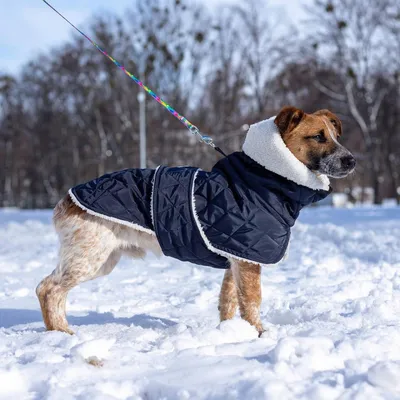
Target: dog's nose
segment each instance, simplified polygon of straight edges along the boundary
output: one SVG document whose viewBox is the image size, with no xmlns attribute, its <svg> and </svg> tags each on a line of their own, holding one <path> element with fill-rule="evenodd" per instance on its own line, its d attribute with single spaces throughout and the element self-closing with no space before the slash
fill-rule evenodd
<svg viewBox="0 0 400 400">
<path fill-rule="evenodd" d="M 351 155 L 340 158 L 342 159 L 341 160 L 341 164 L 344 169 L 349 170 L 354 168 L 356 164 L 356 162 L 355 158 Z"/>
</svg>

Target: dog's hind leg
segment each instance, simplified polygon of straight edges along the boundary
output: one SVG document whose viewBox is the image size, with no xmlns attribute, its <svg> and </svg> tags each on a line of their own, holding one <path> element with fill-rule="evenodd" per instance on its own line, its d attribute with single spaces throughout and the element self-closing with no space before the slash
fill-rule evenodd
<svg viewBox="0 0 400 400">
<path fill-rule="evenodd" d="M 71 289 L 79 284 L 110 273 L 113 269 L 119 260 L 121 255 L 120 251 L 115 251 L 110 254 L 106 252 L 99 252 L 100 248 L 93 248 L 94 255 L 77 255 L 61 256 L 60 263 L 54 271 L 40 283 L 36 290 L 39 300 L 45 325 L 48 330 L 56 330 L 66 332 L 71 334 L 73 333 L 68 327 L 68 323 L 66 317 L 66 301 L 68 293 Z"/>
<path fill-rule="evenodd" d="M 262 297 L 261 294 L 261 266 L 259 265 L 236 260 L 231 262 L 232 273 L 238 290 L 238 298 L 241 317 L 255 327 L 261 336 L 263 329 L 260 317 L 260 309 Z"/>
<path fill-rule="evenodd" d="M 39 300 L 45 324 L 48 330 L 56 330 L 73 333 L 69 330 L 65 312 L 66 299 L 69 291 L 76 285 L 103 275 L 110 273 L 120 258 L 119 242 L 112 227 L 108 222 L 89 215 L 76 208 L 69 199 L 65 198 L 56 206 L 54 218 L 55 226 L 60 238 L 61 245 L 59 262 L 57 268 L 39 284 L 36 290 Z"/>
<path fill-rule="evenodd" d="M 219 299 L 219 304 L 220 320 L 221 322 L 225 320 L 232 319 L 235 315 L 238 305 L 238 299 L 237 288 L 233 277 L 232 270 L 228 268 L 225 273 L 221 288 Z"/>
</svg>

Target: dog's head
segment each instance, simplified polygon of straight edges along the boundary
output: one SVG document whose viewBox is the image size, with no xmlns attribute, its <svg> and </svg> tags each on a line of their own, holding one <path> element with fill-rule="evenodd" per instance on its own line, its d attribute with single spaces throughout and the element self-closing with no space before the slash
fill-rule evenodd
<svg viewBox="0 0 400 400">
<path fill-rule="evenodd" d="M 346 176 L 355 169 L 356 161 L 353 155 L 345 148 L 338 141 L 342 133 L 342 126 L 341 122 L 337 116 L 328 110 L 321 110 L 311 114 L 306 114 L 301 110 L 294 107 L 284 107 L 279 113 L 274 122 L 277 126 L 288 149 L 294 154 L 296 158 L 307 166 L 310 170 L 335 178 L 342 178 Z"/>
</svg>

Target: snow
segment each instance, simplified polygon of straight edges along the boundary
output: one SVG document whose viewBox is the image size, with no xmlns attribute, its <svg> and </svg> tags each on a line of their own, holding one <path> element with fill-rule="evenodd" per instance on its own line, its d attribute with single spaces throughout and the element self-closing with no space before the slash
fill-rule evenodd
<svg viewBox="0 0 400 400">
<path fill-rule="evenodd" d="M 150 255 L 143 261 L 123 260 L 110 276 L 83 284 L 70 293 L 67 308 L 73 336 L 58 332 L 45 332 L 34 290 L 38 282 L 55 267 L 57 254 L 57 239 L 51 225 L 51 211 L 0 210 L 0 374 L 0 399 L 99 399 L 345 399 L 400 399 L 400 207 L 338 209 L 322 208 L 304 210 L 293 232 L 289 257 L 281 266 L 263 269 L 263 288 L 262 320 L 267 331 L 259 339 L 254 328 L 239 318 L 219 324 L 217 302 L 223 272 Z"/>
</svg>

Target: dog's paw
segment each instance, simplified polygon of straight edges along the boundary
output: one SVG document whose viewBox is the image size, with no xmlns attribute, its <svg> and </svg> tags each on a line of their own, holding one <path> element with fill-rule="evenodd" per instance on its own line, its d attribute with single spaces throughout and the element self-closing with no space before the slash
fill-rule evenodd
<svg viewBox="0 0 400 400">
<path fill-rule="evenodd" d="M 256 328 L 258 332 L 258 336 L 259 338 L 262 337 L 263 333 L 267 331 L 262 325 L 258 325 L 257 327 L 256 325 Z"/>
<path fill-rule="evenodd" d="M 105 361 L 101 360 L 95 356 L 93 356 L 86 359 L 85 360 L 87 363 L 95 367 L 100 368 L 104 366 L 104 362 Z"/>
<path fill-rule="evenodd" d="M 67 327 L 57 327 L 53 328 L 48 328 L 47 331 L 57 331 L 69 334 L 70 335 L 75 335 L 74 331 L 73 331 Z"/>
<path fill-rule="evenodd" d="M 75 332 L 68 328 L 67 328 L 64 330 L 62 331 L 70 335 L 75 335 Z"/>
</svg>

